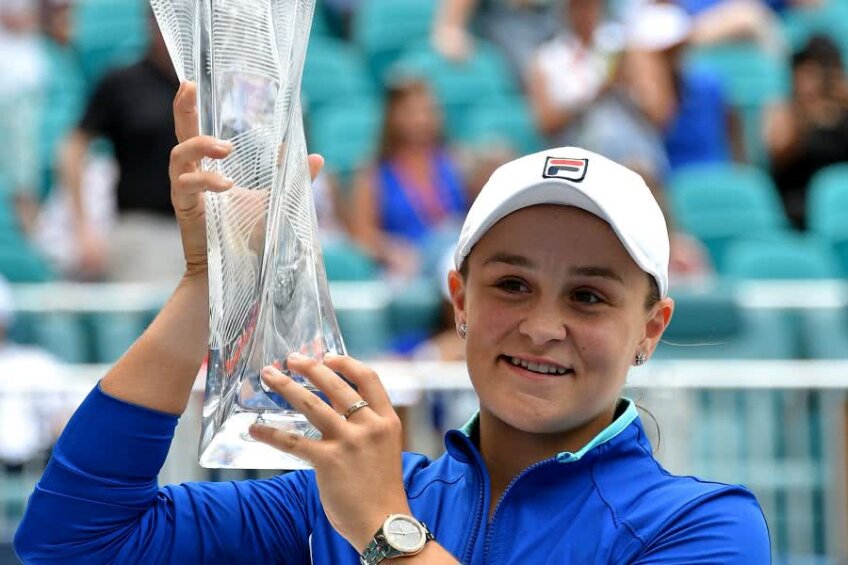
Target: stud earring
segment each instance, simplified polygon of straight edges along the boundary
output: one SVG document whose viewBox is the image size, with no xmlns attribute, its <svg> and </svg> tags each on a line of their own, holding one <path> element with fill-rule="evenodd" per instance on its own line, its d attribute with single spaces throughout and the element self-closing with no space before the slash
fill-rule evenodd
<svg viewBox="0 0 848 565">
<path fill-rule="evenodd" d="M 646 358 L 643 352 L 639 352 L 636 354 L 635 361 L 635 365 L 638 366 L 645 364 L 646 360 Z"/>
<path fill-rule="evenodd" d="M 458 328 L 458 333 L 460 337 L 464 339 L 466 337 L 467 333 L 467 325 L 466 323 L 462 323 Z"/>
</svg>

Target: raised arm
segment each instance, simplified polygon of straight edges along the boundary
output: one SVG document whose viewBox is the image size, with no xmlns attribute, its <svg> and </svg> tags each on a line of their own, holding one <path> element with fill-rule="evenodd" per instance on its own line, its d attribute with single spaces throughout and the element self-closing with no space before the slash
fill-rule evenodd
<svg viewBox="0 0 848 565">
<path fill-rule="evenodd" d="M 230 145 L 207 136 L 199 136 L 195 85 L 183 82 L 174 101 L 175 126 L 179 144 L 172 152 L 169 169 L 172 189 L 171 196 L 181 233 L 186 263 L 186 272 L 180 284 L 161 312 L 143 335 L 115 365 L 102 380 L 101 387 L 107 394 L 134 404 L 163 412 L 178 415 L 184 411 L 196 376 L 207 350 L 209 315 L 205 215 L 203 193 L 207 190 L 219 192 L 230 188 L 233 183 L 216 173 L 200 170 L 199 163 L 203 156 L 219 160 L 231 152 Z M 324 164 L 317 154 L 309 157 L 313 178 Z"/>
</svg>

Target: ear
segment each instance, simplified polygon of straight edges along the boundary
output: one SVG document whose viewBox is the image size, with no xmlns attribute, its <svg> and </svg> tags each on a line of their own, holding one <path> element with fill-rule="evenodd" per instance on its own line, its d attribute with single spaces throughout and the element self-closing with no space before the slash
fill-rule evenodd
<svg viewBox="0 0 848 565">
<path fill-rule="evenodd" d="M 459 272 L 455 270 L 451 270 L 448 274 L 448 287 L 450 295 L 450 299 L 453 307 L 456 325 L 458 327 L 467 321 L 466 306 L 466 287 L 465 282 Z"/>
<path fill-rule="evenodd" d="M 666 297 L 655 304 L 652 308 L 646 321 L 644 335 L 640 343 L 640 351 L 644 353 L 645 357 L 650 358 L 659 342 L 664 332 L 671 321 L 674 309 L 674 303 L 673 299 Z"/>
</svg>

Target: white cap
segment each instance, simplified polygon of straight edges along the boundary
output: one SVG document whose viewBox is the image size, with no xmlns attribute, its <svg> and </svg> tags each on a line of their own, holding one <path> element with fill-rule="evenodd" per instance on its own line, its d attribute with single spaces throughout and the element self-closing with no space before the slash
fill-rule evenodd
<svg viewBox="0 0 848 565">
<path fill-rule="evenodd" d="M 663 4 L 648 4 L 635 11 L 628 23 L 627 28 L 628 44 L 632 47 L 652 51 L 660 51 L 670 48 L 687 40 L 691 32 L 692 26 L 691 18 L 685 10 L 678 5 L 661 3 Z"/>
<path fill-rule="evenodd" d="M 598 154 L 577 147 L 563 147 L 528 155 L 502 165 L 491 176 L 474 202 L 465 220 L 454 256 L 454 265 L 458 271 L 473 247 L 490 228 L 507 215 L 526 207 L 543 204 L 573 206 L 589 212 L 606 221 L 612 228 L 636 264 L 655 279 L 661 296 L 668 296 L 669 239 L 665 218 L 651 191 L 638 174 Z"/>
</svg>

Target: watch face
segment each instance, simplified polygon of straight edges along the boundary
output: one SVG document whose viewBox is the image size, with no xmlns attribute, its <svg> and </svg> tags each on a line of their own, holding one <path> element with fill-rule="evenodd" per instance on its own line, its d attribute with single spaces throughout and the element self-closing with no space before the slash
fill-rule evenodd
<svg viewBox="0 0 848 565">
<path fill-rule="evenodd" d="M 401 516 L 396 516 L 387 520 L 383 530 L 383 534 L 390 545 L 399 551 L 406 553 L 415 552 L 421 549 L 426 541 L 425 535 L 422 526 L 415 521 L 407 517 Z"/>
</svg>

